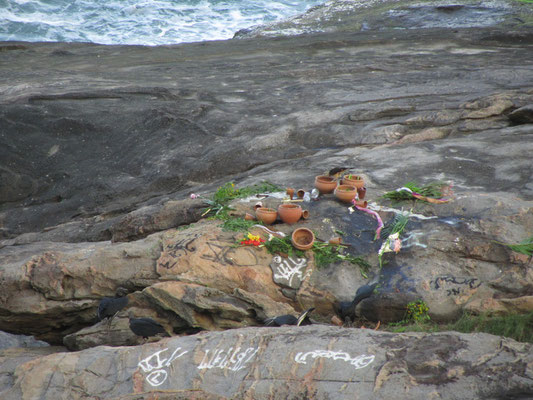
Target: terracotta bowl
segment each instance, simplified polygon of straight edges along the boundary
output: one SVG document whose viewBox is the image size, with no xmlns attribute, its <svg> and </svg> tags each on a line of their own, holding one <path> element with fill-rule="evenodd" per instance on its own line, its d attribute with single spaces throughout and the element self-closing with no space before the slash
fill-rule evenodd
<svg viewBox="0 0 533 400">
<path fill-rule="evenodd" d="M 315 186 L 319 191 L 322 194 L 332 193 L 335 189 L 337 186 L 337 182 L 336 178 L 329 176 L 324 175 L 320 176 L 316 176 L 315 181 Z"/>
<path fill-rule="evenodd" d="M 294 247 L 300 250 L 306 250 L 310 249 L 313 245 L 315 239 L 314 235 L 312 231 L 306 228 L 299 228 L 294 230 L 291 237 L 291 241 Z"/>
<path fill-rule="evenodd" d="M 280 218 L 284 223 L 291 224 L 295 223 L 301 218 L 302 214 L 302 209 L 300 205 L 290 203 L 286 203 L 278 205 L 278 214 Z"/>
<path fill-rule="evenodd" d="M 357 177 L 360 179 L 351 179 L 346 177 L 348 176 L 344 175 L 342 180 L 342 184 L 345 185 L 355 186 L 356 188 L 360 188 L 364 187 L 364 179 L 361 177 L 356 175 L 352 175 L 353 177 Z"/>
<path fill-rule="evenodd" d="M 257 219 L 263 222 L 268 225 L 272 224 L 277 218 L 277 211 L 271 208 L 264 207 L 260 207 L 256 209 L 256 215 Z"/>
<path fill-rule="evenodd" d="M 357 188 L 353 186 L 349 185 L 339 185 L 335 190 L 334 195 L 340 200 L 347 203 L 351 203 L 355 198 L 357 194 Z"/>
<path fill-rule="evenodd" d="M 363 208 L 367 208 L 368 203 L 367 202 L 366 200 L 356 200 L 356 204 L 355 205 Z"/>
</svg>

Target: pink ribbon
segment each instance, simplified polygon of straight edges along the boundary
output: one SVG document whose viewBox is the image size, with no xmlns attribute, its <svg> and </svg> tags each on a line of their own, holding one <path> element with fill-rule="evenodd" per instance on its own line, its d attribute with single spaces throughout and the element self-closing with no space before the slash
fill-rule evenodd
<svg viewBox="0 0 533 400">
<path fill-rule="evenodd" d="M 355 208 L 359 210 L 367 213 L 375 217 L 378 223 L 378 227 L 376 230 L 375 239 L 379 239 L 380 237 L 381 230 L 383 229 L 384 225 L 384 224 L 378 213 L 367 208 L 360 207 L 355 204 L 355 200 L 351 201 L 354 203 Z"/>
</svg>

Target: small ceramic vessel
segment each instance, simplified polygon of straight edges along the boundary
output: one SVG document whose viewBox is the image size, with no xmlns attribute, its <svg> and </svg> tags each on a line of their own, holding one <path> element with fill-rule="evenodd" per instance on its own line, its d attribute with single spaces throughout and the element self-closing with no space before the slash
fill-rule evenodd
<svg viewBox="0 0 533 400">
<path fill-rule="evenodd" d="M 344 185 L 349 185 L 357 187 L 355 188 L 360 188 L 364 187 L 364 180 L 361 176 L 355 175 L 349 174 L 351 175 L 347 175 L 343 176 L 342 183 Z"/>
<path fill-rule="evenodd" d="M 300 250 L 306 250 L 310 249 L 313 245 L 315 238 L 314 234 L 310 229 L 304 228 L 299 228 L 294 230 L 291 237 L 291 241 L 294 247 Z"/>
<path fill-rule="evenodd" d="M 362 200 L 356 200 L 355 205 L 362 208 L 367 208 L 368 203 L 366 202 L 368 201 Z"/>
<path fill-rule="evenodd" d="M 321 176 L 317 176 L 315 179 L 315 186 L 321 194 L 325 194 L 333 192 L 337 186 L 337 181 L 334 177 L 323 175 Z"/>
<path fill-rule="evenodd" d="M 268 225 L 272 224 L 277 218 L 277 211 L 271 208 L 264 207 L 260 207 L 256 209 L 256 215 L 257 219 L 263 222 Z"/>
<path fill-rule="evenodd" d="M 346 185 L 342 184 L 344 185 L 340 185 L 335 189 L 334 193 L 337 198 L 342 201 L 347 203 L 351 203 L 355 198 L 357 194 L 357 190 L 356 187 L 350 185 Z"/>
<path fill-rule="evenodd" d="M 295 189 L 291 188 L 287 188 L 286 192 L 287 196 L 288 194 L 291 201 L 293 198 L 293 194 L 294 196 Z"/>
<path fill-rule="evenodd" d="M 278 206 L 278 214 L 280 218 L 284 223 L 291 224 L 295 223 L 301 218 L 302 214 L 302 209 L 300 205 L 289 203 L 285 203 Z"/>
</svg>

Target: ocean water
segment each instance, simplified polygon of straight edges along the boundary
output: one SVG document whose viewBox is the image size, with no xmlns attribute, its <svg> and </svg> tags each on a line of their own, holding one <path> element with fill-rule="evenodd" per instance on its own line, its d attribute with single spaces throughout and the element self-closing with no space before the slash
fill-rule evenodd
<svg viewBox="0 0 533 400">
<path fill-rule="evenodd" d="M 301 14 L 311 7 L 323 3 L 323 0 L 144 0 L 0 0 L 0 41 L 32 41 L 90 42 L 105 44 L 131 44 L 154 45 L 224 39 L 232 38 L 236 31 L 253 26 L 277 21 Z"/>
</svg>

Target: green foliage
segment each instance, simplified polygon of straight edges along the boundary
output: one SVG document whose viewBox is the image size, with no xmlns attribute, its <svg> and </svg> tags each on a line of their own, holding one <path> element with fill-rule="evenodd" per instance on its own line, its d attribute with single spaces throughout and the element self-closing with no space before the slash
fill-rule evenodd
<svg viewBox="0 0 533 400">
<path fill-rule="evenodd" d="M 442 189 L 447 183 L 440 181 L 436 181 L 425 185 L 421 186 L 414 182 L 408 182 L 403 186 L 414 192 L 427 197 L 437 198 L 441 198 L 443 196 Z M 386 193 L 381 197 L 388 199 L 398 202 L 400 201 L 413 200 L 417 200 L 410 192 L 402 190 L 403 191 L 391 191 Z"/>
<path fill-rule="evenodd" d="M 395 333 L 412 332 L 427 332 L 429 333 L 442 331 L 438 325 L 430 322 L 426 323 L 407 323 L 403 321 L 398 323 L 390 323 L 386 326 L 383 327 L 387 330 Z"/>
<path fill-rule="evenodd" d="M 245 220 L 241 218 L 234 218 L 230 217 L 226 219 L 222 225 L 222 229 L 226 231 L 232 231 L 236 232 L 243 231 L 247 231 L 254 225 L 262 224 L 262 221 L 253 221 Z"/>
<path fill-rule="evenodd" d="M 181 225 L 176 228 L 178 231 L 182 231 L 190 228 L 195 225 L 193 224 L 195 223 L 190 223 L 192 224 Z"/>
<path fill-rule="evenodd" d="M 337 248 L 339 246 L 335 246 L 328 243 L 319 242 L 315 241 L 312 248 L 314 255 L 315 265 L 319 268 L 323 267 L 332 263 L 339 261 L 339 254 Z"/>
<path fill-rule="evenodd" d="M 500 316 L 491 316 L 488 314 L 484 314 L 477 316 L 466 313 L 456 322 L 447 326 L 448 329 L 466 333 L 475 332 L 484 332 L 500 336 L 510 337 L 518 341 L 525 342 L 533 342 L 533 312 L 525 314 L 512 314 Z"/>
<path fill-rule="evenodd" d="M 332 263 L 343 261 L 347 261 L 360 267 L 361 273 L 364 277 L 371 267 L 369 263 L 365 261 L 362 257 L 353 256 L 349 254 L 345 255 L 340 253 L 339 251 L 347 247 L 340 245 L 332 245 L 328 243 L 314 241 L 312 249 L 314 255 L 315 265 L 319 268 L 321 268 Z M 279 238 L 275 237 L 268 241 L 264 244 L 270 254 L 281 254 L 290 256 L 295 255 L 300 258 L 304 257 L 304 252 L 296 249 L 293 246 L 290 237 Z"/>
<path fill-rule="evenodd" d="M 286 255 L 290 256 L 295 255 L 300 258 L 304 258 L 304 252 L 296 249 L 292 245 L 291 238 L 289 237 L 280 238 L 274 237 L 270 240 L 265 242 L 264 244 L 269 253 L 274 254 L 279 254 Z"/>
<path fill-rule="evenodd" d="M 382 231 L 382 237 L 384 241 L 391 235 L 398 232 L 400 236 L 405 229 L 406 226 L 409 220 L 408 216 L 403 214 L 396 214 L 393 220 L 385 225 Z"/>
<path fill-rule="evenodd" d="M 423 323 L 429 321 L 430 317 L 428 313 L 429 309 L 426 303 L 422 300 L 418 300 L 413 302 L 408 303 L 407 307 L 405 320 L 410 321 L 417 323 Z"/>
<path fill-rule="evenodd" d="M 526 342 L 533 343 L 533 311 L 525 314 L 512 314 L 500 316 L 490 316 L 489 314 L 475 315 L 464 313 L 456 322 L 449 324 L 438 324 L 427 321 L 420 323 L 409 323 L 405 320 L 398 323 L 390 323 L 383 326 L 383 329 L 394 332 L 431 332 L 456 331 L 465 333 L 482 332 L 500 336 L 508 337 L 521 342 Z"/>
<path fill-rule="evenodd" d="M 225 220 L 229 218 L 229 211 L 234 210 L 227 204 L 237 198 L 243 198 L 261 193 L 281 191 L 282 189 L 275 185 L 268 182 L 264 182 L 250 186 L 238 189 L 233 182 L 227 182 L 216 190 L 211 199 L 204 199 L 204 201 L 208 206 L 202 215 L 203 216 L 210 216 Z"/>
<path fill-rule="evenodd" d="M 533 236 L 529 237 L 531 238 L 526 239 L 518 244 L 509 244 L 498 242 L 499 243 L 508 247 L 512 250 L 528 256 L 532 256 L 533 254 Z"/>
</svg>

